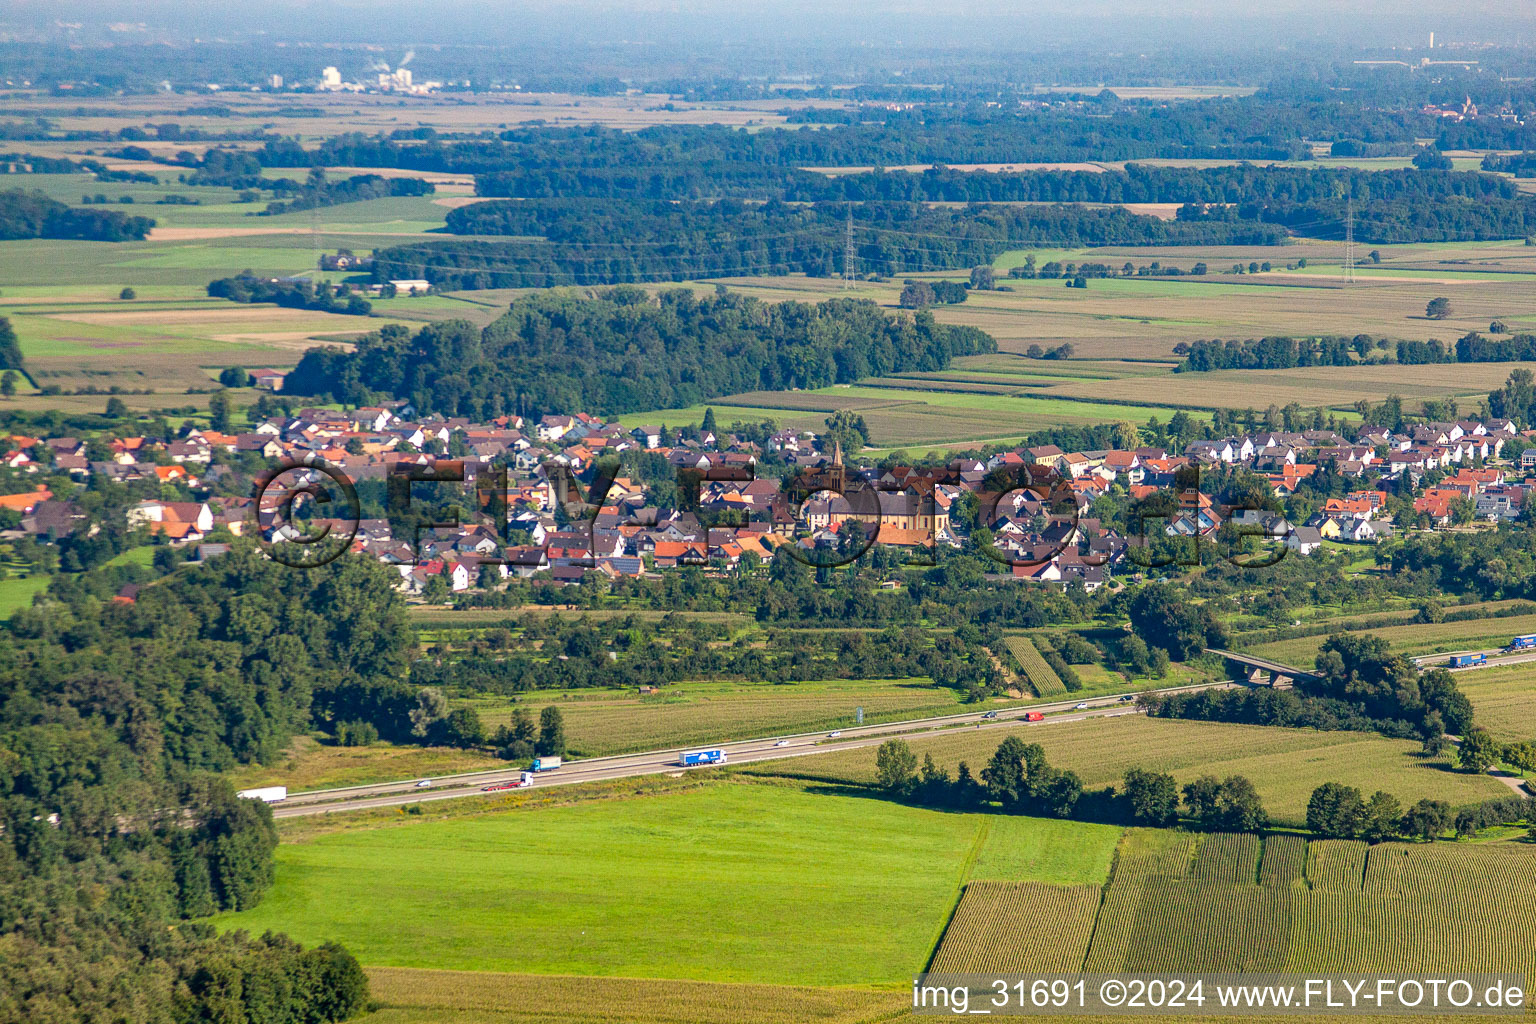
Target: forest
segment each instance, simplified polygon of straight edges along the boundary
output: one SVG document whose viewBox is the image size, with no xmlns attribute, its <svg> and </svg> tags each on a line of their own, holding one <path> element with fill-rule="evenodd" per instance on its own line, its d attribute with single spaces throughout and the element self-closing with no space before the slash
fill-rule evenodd
<svg viewBox="0 0 1536 1024">
<path fill-rule="evenodd" d="M 462 320 L 430 324 L 414 334 L 394 325 L 359 339 L 352 353 L 332 346 L 309 350 L 285 382 L 284 391 L 361 403 L 378 394 L 410 399 L 419 412 L 487 419 L 513 411 L 534 416 L 578 409 L 606 415 L 693 403 L 746 390 L 812 389 L 894 372 L 944 369 L 953 357 L 994 352 L 996 341 L 976 328 L 940 325 L 926 312 L 892 318 L 868 300 L 828 300 L 816 305 L 793 302 L 769 303 L 729 293 L 699 299 L 689 290 L 666 291 L 654 300 L 643 289 L 618 287 L 586 299 L 546 293 L 521 299 L 482 332 Z"/>
<path fill-rule="evenodd" d="M 565 197 L 663 199 L 727 193 L 804 202 L 831 201 L 1125 203 L 1232 203 L 1289 204 L 1334 200 L 1343 195 L 1420 203 L 1449 196 L 1515 198 L 1518 194 L 1511 180 L 1474 172 L 1404 170 L 1366 171 L 1357 169 L 1243 164 L 1197 168 L 1129 164 L 1122 170 L 1080 170 L 964 171 L 942 165 L 919 171 L 891 169 L 832 175 L 793 169 L 776 169 L 757 164 L 713 164 L 682 160 L 648 167 L 536 166 L 479 174 L 476 179 L 478 195 L 515 198 Z"/>
<path fill-rule="evenodd" d="M 186 569 L 121 600 L 122 569 L 56 577 L 44 604 L 15 613 L 0 636 L 0 824 L 0 1020 L 262 1021 L 334 1022 L 355 1014 L 367 1002 L 366 980 L 355 960 L 340 946 L 301 947 L 280 935 L 217 934 L 210 926 L 186 920 L 256 905 L 272 882 L 276 834 L 266 805 L 241 798 L 214 772 L 272 757 L 298 732 L 309 729 L 313 690 L 339 685 L 373 685 L 402 675 L 413 639 L 386 570 L 365 559 L 345 559 L 314 574 L 294 573 L 243 546 L 214 563 Z"/>
<path fill-rule="evenodd" d="M 447 227 L 454 233 L 539 236 L 540 241 L 454 241 L 419 243 L 376 251 L 374 269 L 376 280 L 424 278 L 446 289 L 591 285 L 793 273 L 826 276 L 841 272 L 850 219 L 858 273 L 888 275 L 977 267 L 1007 250 L 1027 246 L 1170 245 L 1200 244 L 1267 245 L 1280 243 L 1285 233 L 1275 226 L 1242 221 L 1168 221 L 1120 209 L 1071 205 L 935 208 L 908 203 L 820 204 L 810 207 L 773 202 L 758 206 L 735 200 L 688 202 L 542 199 L 475 204 L 450 211 Z"/>
<path fill-rule="evenodd" d="M 717 196 L 721 168 L 882 167 L 936 163 L 1011 163 L 1191 158 L 1263 161 L 1308 160 L 1312 151 L 1303 139 L 1345 144 L 1343 149 L 1372 145 L 1414 146 L 1417 139 L 1432 139 L 1440 150 L 1469 148 L 1536 149 L 1536 138 L 1529 125 L 1487 120 L 1459 125 L 1383 102 L 1341 102 L 1337 94 L 1302 86 L 1311 95 L 1269 93 L 1176 104 L 1122 100 L 1107 91 L 1043 103 L 1002 104 L 926 102 L 906 111 L 869 106 L 849 112 L 804 108 L 787 110 L 790 122 L 816 126 L 812 131 L 747 132 L 723 126 L 656 126 L 633 132 L 602 128 L 511 128 L 488 138 L 342 136 L 308 149 L 291 139 L 269 140 L 258 156 L 269 167 L 356 166 L 483 174 L 515 168 L 514 175 L 555 168 L 592 170 L 630 168 L 643 178 L 652 170 L 669 167 L 675 198 Z"/>
<path fill-rule="evenodd" d="M 48 197 L 40 192 L 15 189 L 0 192 L 0 240 L 39 238 L 54 239 L 80 239 L 115 242 L 143 239 L 156 224 L 152 218 L 128 215 L 120 211 L 70 207 Z"/>
</svg>

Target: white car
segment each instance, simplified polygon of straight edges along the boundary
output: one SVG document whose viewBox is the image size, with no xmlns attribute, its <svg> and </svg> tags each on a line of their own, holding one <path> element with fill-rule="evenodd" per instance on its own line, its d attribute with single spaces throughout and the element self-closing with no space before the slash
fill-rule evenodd
<svg viewBox="0 0 1536 1024">
<path fill-rule="evenodd" d="M 774 743 L 774 747 L 785 747 L 789 745 L 789 739 L 782 739 Z"/>
<path fill-rule="evenodd" d="M 1086 702 L 1082 702 L 1075 705 L 1075 710 L 1085 710 L 1089 708 L 1089 706 Z"/>
<path fill-rule="evenodd" d="M 427 779 L 423 779 L 415 783 L 415 788 L 422 789 L 431 787 L 431 780 Z"/>
<path fill-rule="evenodd" d="M 828 738 L 835 738 L 841 735 L 841 730 L 834 730 L 828 734 Z"/>
</svg>

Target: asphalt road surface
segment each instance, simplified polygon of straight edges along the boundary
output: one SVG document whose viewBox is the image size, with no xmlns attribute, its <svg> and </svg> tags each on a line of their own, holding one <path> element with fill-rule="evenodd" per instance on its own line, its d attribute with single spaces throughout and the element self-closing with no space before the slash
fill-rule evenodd
<svg viewBox="0 0 1536 1024">
<path fill-rule="evenodd" d="M 1133 694 L 1116 694 L 999 710 L 995 719 L 987 719 L 983 711 L 843 729 L 835 740 L 822 732 L 678 748 L 565 762 L 559 769 L 535 775 L 534 788 L 655 774 L 682 773 L 680 758 L 682 750 L 722 749 L 732 764 L 805 756 L 872 746 L 898 734 L 962 729 L 1030 727 L 1139 713 L 1132 702 L 1122 699 Z M 281 818 L 355 811 L 374 808 L 487 795 L 485 786 L 516 780 L 523 770 L 509 768 L 431 778 L 429 787 L 418 789 L 419 778 L 379 784 L 295 793 L 273 806 L 274 817 Z M 1157 693 L 1173 693 L 1212 688 L 1228 688 L 1235 684 L 1225 682 L 1160 689 Z M 1021 720 L 1030 712 L 1046 713 L 1046 720 L 1030 724 Z"/>
<path fill-rule="evenodd" d="M 1529 649 L 1506 653 L 1504 647 L 1493 649 L 1460 651 L 1422 656 L 1412 659 L 1415 664 L 1422 669 L 1447 668 L 1453 672 L 1468 672 L 1480 669 L 1512 665 L 1536 661 L 1536 650 Z M 1452 655 L 1483 654 L 1487 659 L 1485 664 L 1457 667 L 1451 667 L 1449 663 Z"/>
</svg>

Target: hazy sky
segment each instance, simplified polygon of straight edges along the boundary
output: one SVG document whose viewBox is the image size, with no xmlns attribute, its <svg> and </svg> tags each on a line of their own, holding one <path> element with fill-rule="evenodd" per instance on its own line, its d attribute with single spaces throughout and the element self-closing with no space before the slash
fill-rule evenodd
<svg viewBox="0 0 1536 1024">
<path fill-rule="evenodd" d="M 529 42 L 643 42 L 664 45 L 818 42 L 833 45 L 974 46 L 1027 49 L 1055 45 L 1242 47 L 1333 41 L 1343 45 L 1422 45 L 1431 29 L 1441 41 L 1506 41 L 1519 36 L 1536 39 L 1536 4 L 1529 0 L 1361 0 L 1349 4 L 1316 0 L 1073 0 L 567 0 L 390 0 L 45 0 L 0 0 L 0 22 L 11 31 L 36 31 L 57 21 L 85 23 L 90 30 L 113 22 L 142 23 L 153 33 L 225 38 L 261 32 L 277 37 L 329 41 L 414 41 L 428 43 Z"/>
</svg>

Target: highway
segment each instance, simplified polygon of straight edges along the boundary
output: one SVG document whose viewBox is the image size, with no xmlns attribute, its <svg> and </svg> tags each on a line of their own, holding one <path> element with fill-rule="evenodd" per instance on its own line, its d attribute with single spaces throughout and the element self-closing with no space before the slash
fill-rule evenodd
<svg viewBox="0 0 1536 1024">
<path fill-rule="evenodd" d="M 1446 668 L 1453 672 L 1469 672 L 1481 669 L 1513 665 L 1536 661 L 1536 648 L 1506 653 L 1506 649 L 1501 647 L 1491 649 L 1458 651 L 1422 656 L 1411 659 L 1415 665 L 1422 669 Z M 1482 654 L 1488 659 L 1483 664 L 1451 668 L 1449 663 L 1453 655 Z"/>
<path fill-rule="evenodd" d="M 654 774 L 682 774 L 679 758 L 683 749 L 724 749 L 730 764 L 764 761 L 869 747 L 901 734 L 983 728 L 1005 728 L 1020 725 L 1028 712 L 1043 712 L 1046 720 L 1028 725 L 1037 726 L 1140 713 L 1128 699 L 1135 694 L 1116 694 L 996 710 L 996 719 L 987 719 L 983 711 L 846 728 L 835 739 L 822 732 L 782 736 L 568 761 L 554 771 L 535 775 L 534 789 Z M 429 788 L 417 788 L 420 778 L 384 783 L 295 793 L 272 807 L 276 819 L 343 812 L 496 794 L 484 792 L 482 787 L 519 778 L 522 768 L 507 768 L 432 778 Z M 1228 682 L 1164 688 L 1153 692 L 1174 693 L 1236 685 Z"/>
</svg>

